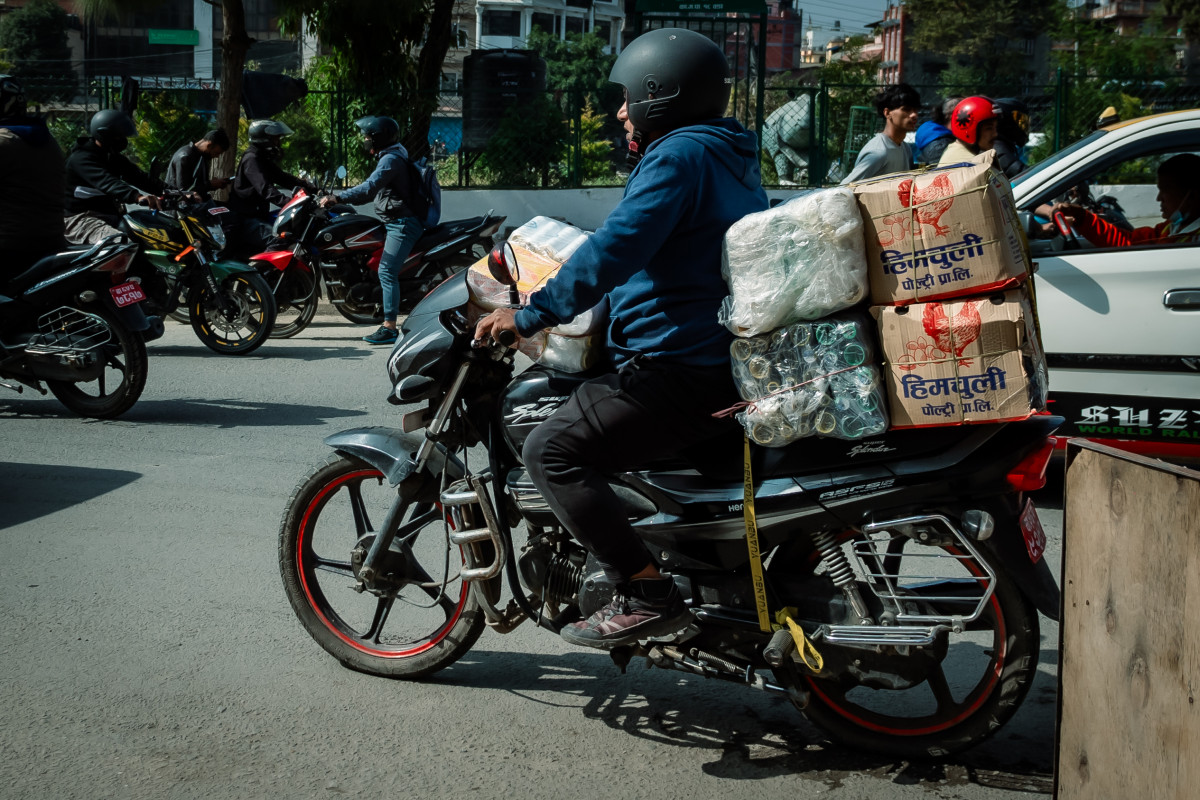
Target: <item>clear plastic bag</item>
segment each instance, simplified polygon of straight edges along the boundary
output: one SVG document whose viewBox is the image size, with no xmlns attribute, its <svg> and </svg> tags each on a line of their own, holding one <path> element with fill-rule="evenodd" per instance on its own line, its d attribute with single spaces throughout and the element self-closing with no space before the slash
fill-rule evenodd
<svg viewBox="0 0 1200 800">
<path fill-rule="evenodd" d="M 883 376 L 875 361 L 874 333 L 866 319 L 853 313 L 809 323 L 794 323 L 764 335 L 734 340 L 731 349 L 734 379 L 742 398 L 752 404 L 736 416 L 752 440 L 761 445 L 779 447 L 809 435 L 854 440 L 881 434 L 888 426 Z"/>
<path fill-rule="evenodd" d="M 508 240 L 512 245 L 522 247 L 530 251 L 546 257 L 560 264 L 566 261 L 587 239 L 590 233 L 564 222 L 543 216 L 536 216 L 512 232 Z"/>
<path fill-rule="evenodd" d="M 862 220 L 852 190 L 845 186 L 806 192 L 774 208 L 746 216 L 732 225 L 724 238 L 722 272 L 731 290 L 719 312 L 719 321 L 738 336 L 753 336 L 799 321 L 820 319 L 855 305 L 867 296 L 868 288 Z"/>
</svg>

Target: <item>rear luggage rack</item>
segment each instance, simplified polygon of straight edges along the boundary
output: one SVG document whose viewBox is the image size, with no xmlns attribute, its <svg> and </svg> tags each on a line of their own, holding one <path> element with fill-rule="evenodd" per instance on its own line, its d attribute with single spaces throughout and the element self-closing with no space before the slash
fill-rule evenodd
<svg viewBox="0 0 1200 800">
<path fill-rule="evenodd" d="M 111 329 L 103 319 L 70 307 L 63 306 L 43 315 L 38 320 L 38 333 L 31 338 L 26 346 L 26 352 L 33 355 L 56 355 L 85 353 L 96 349 L 111 341 Z"/>
</svg>

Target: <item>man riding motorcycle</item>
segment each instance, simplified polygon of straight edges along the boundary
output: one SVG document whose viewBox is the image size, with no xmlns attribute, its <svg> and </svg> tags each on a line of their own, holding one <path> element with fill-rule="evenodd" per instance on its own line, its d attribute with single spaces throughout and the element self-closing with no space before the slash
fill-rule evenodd
<svg viewBox="0 0 1200 800">
<path fill-rule="evenodd" d="M 237 225 L 232 234 L 236 247 L 248 253 L 262 252 L 271 238 L 271 205 L 281 206 L 288 202 L 295 187 L 301 186 L 311 193 L 316 190 L 308 181 L 284 171 L 278 162 L 281 155 L 283 138 L 294 133 L 288 125 L 275 120 L 268 119 L 251 122 L 248 133 L 250 144 L 242 156 L 235 175 L 227 205 L 237 215 Z"/>
<path fill-rule="evenodd" d="M 730 430 L 729 424 L 710 415 L 738 401 L 729 359 L 730 332 L 717 322 L 717 311 L 728 290 L 720 273 L 722 237 L 734 220 L 769 207 L 760 179 L 755 136 L 733 119 L 722 118 L 730 92 L 728 64 L 720 48 L 701 34 L 686 29 L 659 29 L 639 36 L 619 55 L 609 79 L 624 86 L 626 101 L 617 116 L 625 124 L 633 168 L 623 198 L 600 229 L 563 265 L 556 276 L 520 312 L 501 308 L 479 321 L 475 337 L 500 337 L 502 330 L 525 337 L 570 319 L 608 297 L 610 309 L 607 350 L 617 370 L 586 383 L 527 440 L 522 454 L 536 486 L 571 533 L 596 556 L 619 590 L 610 603 L 585 620 L 563 627 L 562 636 L 572 643 L 607 649 L 686 627 L 691 616 L 672 580 L 659 572 L 658 565 L 627 521 L 623 507 L 602 475 L 607 470 L 629 470 Z"/>
<path fill-rule="evenodd" d="M 98 112 L 90 120 L 88 136 L 79 138 L 67 159 L 66 168 L 65 223 L 67 240 L 74 244 L 93 244 L 119 233 L 118 225 L 126 204 L 139 203 L 154 209 L 159 208 L 159 197 L 167 188 L 162 182 L 144 172 L 121 154 L 136 131 L 133 121 L 122 111 L 111 109 Z"/>
</svg>

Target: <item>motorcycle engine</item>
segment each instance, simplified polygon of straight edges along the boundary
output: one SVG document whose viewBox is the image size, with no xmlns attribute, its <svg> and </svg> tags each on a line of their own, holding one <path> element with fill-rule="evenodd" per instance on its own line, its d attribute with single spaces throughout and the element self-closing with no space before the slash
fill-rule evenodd
<svg viewBox="0 0 1200 800">
<path fill-rule="evenodd" d="M 583 577 L 588 554 L 562 533 L 545 533 L 531 536 L 517 562 L 522 581 L 528 589 L 541 597 L 546 604 L 553 606 L 577 603 L 583 587 Z"/>
</svg>

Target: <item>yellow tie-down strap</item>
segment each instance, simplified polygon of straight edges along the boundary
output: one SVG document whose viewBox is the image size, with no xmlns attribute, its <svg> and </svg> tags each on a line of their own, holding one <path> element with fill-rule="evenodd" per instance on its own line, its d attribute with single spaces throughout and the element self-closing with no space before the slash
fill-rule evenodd
<svg viewBox="0 0 1200 800">
<path fill-rule="evenodd" d="M 754 487 L 752 475 L 750 440 L 744 435 L 744 485 L 743 512 L 756 607 L 760 628 L 764 633 L 786 628 L 790 631 L 797 649 L 806 665 L 814 672 L 819 672 L 823 667 L 823 658 L 805 634 L 803 630 L 791 617 L 797 612 L 791 608 L 783 609 L 776 614 L 776 622 L 772 623 L 768 605 L 754 504 Z"/>
</svg>

